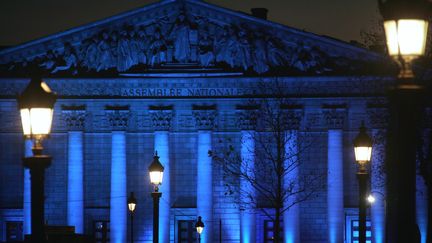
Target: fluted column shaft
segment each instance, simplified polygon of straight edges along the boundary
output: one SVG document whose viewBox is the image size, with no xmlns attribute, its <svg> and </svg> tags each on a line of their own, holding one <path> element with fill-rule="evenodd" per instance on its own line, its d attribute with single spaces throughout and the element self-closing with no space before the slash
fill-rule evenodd
<svg viewBox="0 0 432 243">
<path fill-rule="evenodd" d="M 31 234 L 31 181 L 30 172 L 29 168 L 25 167 L 24 168 L 24 184 L 23 205 L 23 233 L 24 235 L 29 234 Z M 26 138 L 25 142 L 25 146 L 24 157 L 29 157 L 33 156 L 32 147 L 33 145 L 32 140 Z"/>
<path fill-rule="evenodd" d="M 211 143 L 212 137 L 212 131 L 206 130 L 199 130 L 198 133 L 198 145 L 197 168 L 197 214 L 202 217 L 205 222 L 205 229 L 201 235 L 201 243 L 212 243 L 213 229 L 213 203 L 212 172 L 213 174 L 212 165 L 212 159 L 208 156 L 208 152 L 212 149 Z"/>
<path fill-rule="evenodd" d="M 159 207 L 160 211 L 159 216 L 159 242 L 169 242 L 170 238 L 170 211 L 171 207 L 170 196 L 170 170 L 169 147 L 169 135 L 168 131 L 155 131 L 154 138 L 154 143 L 155 151 L 157 151 L 160 160 L 164 167 L 164 171 L 163 182 L 159 189 L 162 194 L 161 201 Z"/>
<path fill-rule="evenodd" d="M 421 243 L 426 243 L 427 239 L 428 217 L 428 189 L 424 178 L 420 172 L 420 166 L 421 161 L 418 161 L 417 167 L 416 182 L 416 222 L 419 228 L 419 231 L 421 235 Z M 423 132 L 422 137 L 423 145 L 422 150 L 423 148 L 422 159 L 426 159 L 428 153 L 430 149 L 430 139 L 431 129 L 426 127 Z M 432 114 L 426 113 L 430 116 Z"/>
<path fill-rule="evenodd" d="M 84 234 L 84 193 L 83 176 L 84 172 L 83 157 L 83 131 L 68 131 L 68 180 L 67 203 L 67 221 L 69 226 L 74 226 L 76 234 Z"/>
<path fill-rule="evenodd" d="M 344 241 L 344 209 L 343 164 L 343 130 L 346 114 L 346 107 L 343 103 L 342 105 L 328 105 L 323 109 L 324 117 L 328 130 L 327 171 L 327 212 L 328 234 L 328 243 L 339 243 Z"/>
<path fill-rule="evenodd" d="M 286 198 L 284 208 L 288 207 L 289 205 L 293 205 L 288 210 L 283 213 L 284 231 L 284 242 L 289 243 L 293 243 L 300 242 L 300 208 L 297 202 L 297 197 L 295 193 L 298 189 L 297 190 L 297 185 L 299 177 L 298 148 L 298 130 L 291 130 L 286 132 L 284 151 L 285 149 L 285 169 L 290 168 L 284 176 L 284 188 L 288 188 L 293 184 L 293 194 Z"/>
<path fill-rule="evenodd" d="M 112 131 L 112 142 L 111 165 L 111 185 L 110 208 L 110 242 L 117 243 L 122 243 L 126 242 L 127 234 L 126 230 L 127 218 L 127 193 L 126 189 L 127 185 L 126 170 L 126 133 L 123 131 Z"/>
<path fill-rule="evenodd" d="M 240 233 L 240 239 L 242 243 L 252 243 L 256 242 L 256 222 L 255 201 L 250 199 L 250 197 L 255 198 L 256 194 L 254 187 L 250 184 L 251 183 L 242 176 L 240 179 Z M 241 167 L 241 173 L 250 176 L 254 176 L 255 172 L 254 164 L 255 162 L 255 148 L 254 131 L 241 131 L 241 160 L 242 158 Z"/>
<path fill-rule="evenodd" d="M 327 181 L 327 202 L 328 224 L 328 239 L 330 243 L 334 243 L 343 242 L 344 230 L 344 212 L 343 189 L 343 131 L 340 129 L 332 129 L 328 131 L 328 158 Z"/>
<path fill-rule="evenodd" d="M 373 129 L 372 132 L 374 142 L 373 145 L 371 163 L 371 191 L 376 200 L 371 206 L 370 210 L 371 218 L 371 226 L 373 242 L 378 243 L 385 243 L 385 224 L 386 198 L 384 165 L 385 153 L 385 131 L 382 129 Z"/>
</svg>

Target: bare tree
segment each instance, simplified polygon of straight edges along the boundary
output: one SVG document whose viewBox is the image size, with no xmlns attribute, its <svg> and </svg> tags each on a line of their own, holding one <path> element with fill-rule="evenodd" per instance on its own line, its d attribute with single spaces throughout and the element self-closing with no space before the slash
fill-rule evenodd
<svg viewBox="0 0 432 243">
<path fill-rule="evenodd" d="M 309 149 L 314 142 L 309 139 L 299 139 L 303 111 L 301 106 L 289 102 L 288 98 L 284 93 L 285 88 L 278 81 L 264 86 L 259 90 L 269 90 L 271 95 L 264 95 L 251 101 L 250 107 L 257 107 L 247 110 L 252 121 L 256 120 L 255 128 L 248 131 L 242 131 L 242 137 L 248 137 L 247 142 L 242 138 L 242 147 L 240 151 L 230 144 L 219 151 L 209 151 L 209 155 L 221 166 L 225 177 L 227 181 L 226 185 L 228 194 L 234 195 L 238 192 L 237 196 L 241 210 L 260 209 L 274 224 L 274 242 L 281 242 L 280 229 L 280 223 L 284 213 L 296 204 L 309 199 L 318 191 L 322 189 L 322 184 L 323 173 L 317 173 L 313 170 L 302 170 L 302 155 Z M 246 156 L 250 153 L 254 156 Z M 224 140 L 220 142 L 227 144 Z M 272 209 L 272 213 L 267 209 Z"/>
</svg>

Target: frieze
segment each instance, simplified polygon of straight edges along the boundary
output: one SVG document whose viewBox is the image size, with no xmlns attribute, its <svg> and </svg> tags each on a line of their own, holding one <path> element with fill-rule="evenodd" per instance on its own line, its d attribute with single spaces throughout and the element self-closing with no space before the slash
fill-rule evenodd
<svg viewBox="0 0 432 243">
<path fill-rule="evenodd" d="M 228 97 L 238 97 L 252 95 L 261 95 L 270 94 L 271 90 L 259 89 L 260 78 L 219 78 L 216 83 L 213 79 L 191 79 L 186 82 L 175 78 L 159 79 L 148 79 L 144 78 L 128 79 L 78 78 L 74 79 L 50 78 L 45 80 L 52 90 L 60 96 L 108 96 L 131 97 Z M 321 95 L 321 96 L 332 95 L 340 96 L 344 97 L 349 96 L 384 96 L 387 87 L 393 83 L 393 79 L 385 78 L 363 77 L 354 78 L 350 77 L 309 78 L 297 77 L 278 79 L 284 84 L 285 93 L 290 96 Z M 28 80 L 22 79 L 1 79 L 0 86 L 0 96 L 14 96 L 19 93 L 26 87 Z"/>
</svg>

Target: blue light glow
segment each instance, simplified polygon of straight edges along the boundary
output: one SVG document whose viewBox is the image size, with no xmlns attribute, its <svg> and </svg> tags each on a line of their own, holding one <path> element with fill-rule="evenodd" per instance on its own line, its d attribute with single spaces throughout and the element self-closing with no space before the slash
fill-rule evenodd
<svg viewBox="0 0 432 243">
<path fill-rule="evenodd" d="M 170 199 L 170 170 L 169 147 L 169 136 L 168 131 L 155 131 L 154 138 L 154 143 L 155 150 L 158 154 L 160 162 L 164 165 L 164 171 L 163 182 L 160 187 L 160 191 L 162 192 L 163 201 L 161 198 L 160 204 L 159 225 L 159 242 L 169 242 L 170 236 L 170 210 L 171 206 Z"/>
<path fill-rule="evenodd" d="M 28 168 L 24 168 L 24 184 L 23 205 L 23 234 L 31 234 L 31 186 L 30 175 L 30 171 Z M 25 143 L 25 148 L 24 155 L 25 157 L 29 157 L 33 155 L 32 151 L 31 149 L 33 144 L 31 140 L 26 138 Z"/>
<path fill-rule="evenodd" d="M 298 177 L 299 171 L 297 153 L 298 155 L 298 133 L 296 130 L 288 131 L 285 144 L 285 153 L 286 159 L 284 168 L 293 168 L 289 173 L 285 174 L 284 181 L 284 186 L 286 189 L 289 185 L 298 181 Z M 299 205 L 295 204 L 286 211 L 285 211 L 283 215 L 284 229 L 283 227 L 284 241 L 287 243 L 293 243 L 300 242 L 300 226 L 299 209 Z M 284 203 L 284 209 L 288 205 L 290 205 L 294 202 L 296 202 L 296 195 L 292 195 L 285 199 L 287 200 Z M 294 191 L 296 191 L 296 186 L 294 186 Z"/>
<path fill-rule="evenodd" d="M 243 243 L 256 242 L 256 223 L 255 208 L 251 201 L 249 196 L 255 197 L 255 190 L 249 182 L 243 178 L 240 178 L 240 201 L 241 205 L 240 218 L 240 241 Z M 252 131 L 241 131 L 241 154 L 242 162 L 241 167 L 242 173 L 247 173 L 253 176 L 254 169 L 255 151 L 255 143 Z"/>
<path fill-rule="evenodd" d="M 328 130 L 328 160 L 327 189 L 327 202 L 328 224 L 328 242 L 335 243 L 343 242 L 344 236 L 344 215 L 343 192 L 343 130 Z"/>
<path fill-rule="evenodd" d="M 68 189 L 67 193 L 68 197 L 67 202 L 68 202 L 67 211 L 67 221 L 69 226 L 75 226 L 75 232 L 79 234 L 83 234 L 84 232 L 83 218 L 84 214 L 83 205 L 83 161 L 83 132 L 79 131 L 70 131 L 68 134 Z"/>
<path fill-rule="evenodd" d="M 212 183 L 212 159 L 208 155 L 208 151 L 211 150 L 211 143 L 212 135 L 211 131 L 198 131 L 198 144 L 197 167 L 197 212 L 199 216 L 202 216 L 202 218 L 205 223 L 205 229 L 201 235 L 201 243 L 212 243 L 213 224 L 213 212 Z"/>
<path fill-rule="evenodd" d="M 126 177 L 126 136 L 124 131 L 112 131 L 112 146 L 111 169 L 111 189 L 110 212 L 110 242 L 117 243 L 122 243 L 126 242 L 127 206 Z"/>
<path fill-rule="evenodd" d="M 426 184 L 421 176 L 422 175 L 417 175 L 416 182 L 416 188 L 417 186 L 416 195 L 416 219 L 419 229 L 421 236 L 421 243 L 426 243 L 427 238 L 428 216 L 428 201 L 427 194 L 428 196 Z"/>
<path fill-rule="evenodd" d="M 371 166 L 371 190 L 376 200 L 371 206 L 371 224 L 373 243 L 384 243 L 385 241 L 385 187 L 385 173 L 383 173 L 382 169 L 384 165 L 384 158 L 382 155 L 385 151 L 385 146 L 384 141 L 381 141 L 381 139 L 374 139 L 374 146 L 372 151 Z M 375 137 L 379 136 L 380 130 L 375 128 L 373 131 L 373 136 Z"/>
</svg>

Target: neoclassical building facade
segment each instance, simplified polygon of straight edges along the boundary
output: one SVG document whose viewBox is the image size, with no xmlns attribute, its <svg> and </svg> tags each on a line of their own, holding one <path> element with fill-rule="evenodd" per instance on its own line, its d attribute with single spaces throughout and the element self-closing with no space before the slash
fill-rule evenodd
<svg viewBox="0 0 432 243">
<path fill-rule="evenodd" d="M 205 226 L 201 242 L 272 242 L 274 211 L 264 203 L 246 211 L 239 204 L 240 193 L 227 193 L 229 180 L 221 168 L 209 155 L 208 151 L 222 151 L 228 141 L 243 158 L 253 161 L 259 149 L 251 134 L 267 132 L 254 125 L 263 118 L 254 102 L 282 98 L 286 104 L 283 108 L 292 137 L 289 143 L 296 148 L 306 140 L 315 141 L 297 157 L 301 163 L 296 174 L 320 174 L 320 188 L 308 199 L 295 204 L 283 213 L 281 227 L 283 242 L 356 242 L 358 235 L 358 187 L 352 142 L 363 120 L 374 139 L 374 146 L 370 169 L 370 191 L 379 195 L 368 211 L 368 239 L 372 242 L 385 242 L 385 220 L 384 151 L 387 120 L 386 90 L 393 82 L 394 65 L 383 56 L 347 43 L 284 26 L 267 20 L 263 9 L 254 9 L 253 14 L 237 12 L 197 0 L 159 2 L 109 18 L 0 51 L 0 210 L 0 240 L 20 239 L 23 234 L 30 234 L 30 175 L 21 162 L 22 156 L 31 156 L 32 141 L 23 139 L 16 97 L 28 83 L 31 72 L 36 67 L 43 72 L 43 79 L 57 95 L 51 136 L 44 143 L 46 153 L 53 156 L 53 164 L 46 170 L 45 191 L 46 221 L 48 225 L 75 226 L 75 233 L 93 236 L 96 242 L 130 242 L 130 226 L 127 199 L 130 192 L 134 192 L 138 200 L 134 223 L 134 242 L 152 242 L 152 202 L 148 168 L 156 150 L 165 169 L 160 206 L 160 242 L 194 242 L 197 238 L 194 227 L 197 216 L 202 216 Z M 420 231 L 425 238 L 427 222 L 426 192 L 423 179 L 418 175 L 417 210 Z M 241 193 L 242 183 L 237 183 L 230 189 Z"/>
</svg>

